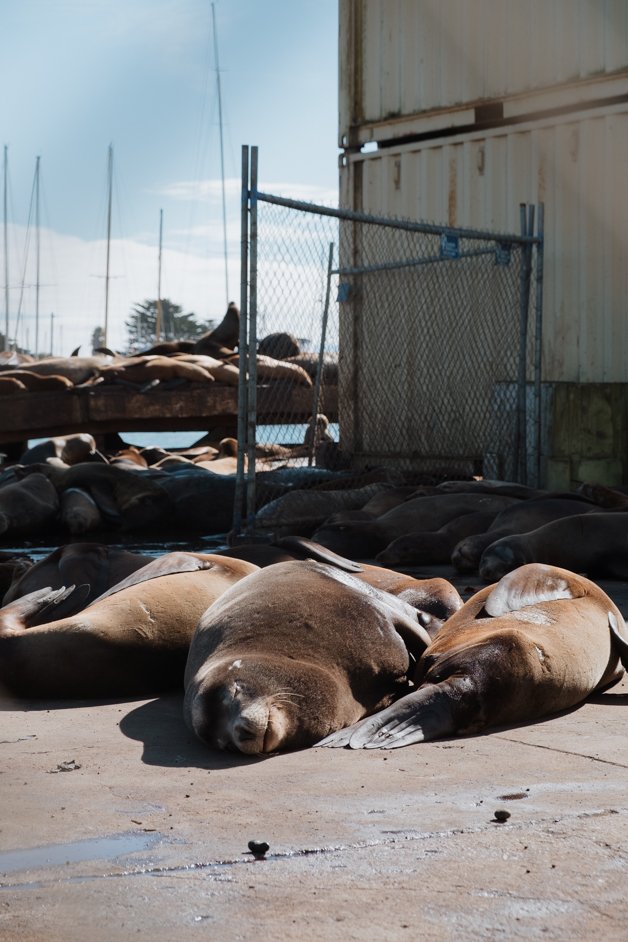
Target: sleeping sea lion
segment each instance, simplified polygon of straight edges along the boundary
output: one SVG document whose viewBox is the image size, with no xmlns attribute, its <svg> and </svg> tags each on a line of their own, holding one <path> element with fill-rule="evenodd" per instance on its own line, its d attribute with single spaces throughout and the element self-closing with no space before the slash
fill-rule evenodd
<svg viewBox="0 0 628 942">
<path fill-rule="evenodd" d="M 418 658 L 431 639 L 420 623 L 417 611 L 398 598 L 364 584 L 349 573 L 327 564 L 307 560 L 279 563 L 249 575 L 226 593 L 204 614 L 193 637 L 185 673 L 184 716 L 189 727 L 212 747 L 259 754 L 311 746 L 325 734 L 347 725 L 385 705 L 406 689 L 411 655 Z"/>
<path fill-rule="evenodd" d="M 161 557 L 134 573 L 77 614 L 39 624 L 40 608 L 56 604 L 55 594 L 47 590 L 23 597 L 0 610 L 0 686 L 13 696 L 47 698 L 95 698 L 146 695 L 180 686 L 191 637 L 202 614 L 224 591 L 245 576 L 256 571 L 256 567 L 243 561 L 202 554 L 174 553 Z M 71 603 L 73 599 L 61 597 L 61 604 Z"/>
<path fill-rule="evenodd" d="M 325 739 L 319 745 L 358 748 L 394 748 L 443 736 L 477 732 L 488 727 L 525 723 L 570 708 L 583 701 L 592 692 L 615 684 L 623 674 L 620 645 L 614 640 L 614 633 L 628 637 L 621 613 L 609 597 L 594 583 L 569 571 L 544 565 L 532 564 L 521 567 L 473 596 L 444 626 L 420 659 L 414 677 L 417 689 L 377 715 Z"/>
</svg>

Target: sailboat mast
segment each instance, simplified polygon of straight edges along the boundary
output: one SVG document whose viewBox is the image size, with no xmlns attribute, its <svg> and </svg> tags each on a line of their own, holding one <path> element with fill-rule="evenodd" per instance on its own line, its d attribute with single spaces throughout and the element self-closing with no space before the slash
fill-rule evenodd
<svg viewBox="0 0 628 942">
<path fill-rule="evenodd" d="M 108 200 L 107 223 L 107 239 L 106 262 L 105 285 L 104 337 L 104 346 L 108 346 L 108 318 L 109 296 L 110 260 L 111 227 L 112 207 L 113 162 L 113 148 L 110 143 L 108 150 Z"/>
<path fill-rule="evenodd" d="M 4 145 L 4 198 L 3 202 L 4 212 L 4 265 L 5 287 L 5 325 L 4 348 L 5 352 L 9 350 L 9 273 L 8 250 L 8 203 L 7 192 L 8 170 L 8 146 Z"/>
<path fill-rule="evenodd" d="M 159 238 L 158 267 L 157 303 L 156 330 L 156 342 L 159 342 L 162 328 L 162 314 L 161 291 L 162 252 L 163 222 L 163 209 L 160 209 Z"/>
<path fill-rule="evenodd" d="M 225 186 L 224 157 L 223 130 L 222 105 L 220 71 L 218 53 L 218 46 L 215 16 L 215 6 L 213 2 L 211 5 L 214 47 L 214 54 L 216 73 L 218 103 L 221 170 L 222 196 L 223 238 L 224 263 L 225 267 L 225 284 L 226 294 L 225 303 L 228 304 L 230 295 L 228 276 L 226 203 Z"/>
<path fill-rule="evenodd" d="M 36 273 L 35 316 L 35 342 L 34 351 L 37 356 L 39 352 L 39 309 L 40 287 L 40 156 L 36 156 L 35 183 L 35 215 L 36 237 Z"/>
</svg>

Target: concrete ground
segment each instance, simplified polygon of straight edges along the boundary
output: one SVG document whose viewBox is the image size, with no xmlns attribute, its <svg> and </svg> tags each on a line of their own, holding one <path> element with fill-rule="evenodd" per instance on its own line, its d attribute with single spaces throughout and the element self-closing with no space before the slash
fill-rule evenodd
<svg viewBox="0 0 628 942">
<path fill-rule="evenodd" d="M 628 710 L 628 686 L 625 682 L 574 711 L 530 726 L 387 751 L 308 750 L 260 760 L 212 752 L 192 738 L 183 724 L 180 696 L 133 702 L 61 704 L 5 703 L 1 718 L 0 940 L 44 942 L 231 939 L 328 940 L 467 939 L 625 940 L 628 936 L 628 746 L 624 711 Z M 603 586 L 628 617 L 628 583 L 603 582 Z M 247 848 L 250 840 L 265 840 L 271 846 L 264 860 L 255 860 Z M 511 812 L 506 824 L 493 819 L 498 808 Z M 428 573 L 452 574 L 442 566 Z"/>
</svg>

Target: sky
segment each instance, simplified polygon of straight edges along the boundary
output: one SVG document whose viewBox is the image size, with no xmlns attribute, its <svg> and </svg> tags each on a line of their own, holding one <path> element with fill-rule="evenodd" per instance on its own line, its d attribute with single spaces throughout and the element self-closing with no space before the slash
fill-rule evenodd
<svg viewBox="0 0 628 942">
<path fill-rule="evenodd" d="M 218 62 L 216 61 L 211 0 L 0 0 L 0 51 L 5 79 L 0 101 L 0 145 L 7 148 L 7 251 L 0 231 L 0 332 L 5 328 L 5 256 L 9 267 L 9 336 L 33 351 L 37 334 L 39 352 L 65 355 L 81 343 L 81 354 L 90 353 L 93 329 L 104 325 L 109 145 L 113 150 L 113 172 L 108 321 L 108 346 L 124 351 L 128 339 L 124 323 L 135 304 L 157 297 L 160 211 L 163 215 L 161 294 L 202 320 L 220 320 L 230 299 L 240 300 L 240 196 L 241 146 L 259 146 L 259 189 L 328 205 L 337 205 L 338 158 L 337 131 L 338 0 L 214 0 Z M 227 193 L 228 298 L 224 267 L 218 73 L 221 87 L 225 189 Z M 40 157 L 38 230 L 34 194 L 36 157 Z M 35 325 L 38 244 L 39 248 L 39 320 Z"/>
</svg>

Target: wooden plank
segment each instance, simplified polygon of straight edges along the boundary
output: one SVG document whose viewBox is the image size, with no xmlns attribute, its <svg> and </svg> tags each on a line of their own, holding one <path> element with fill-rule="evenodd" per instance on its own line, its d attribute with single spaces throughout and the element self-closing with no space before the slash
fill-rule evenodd
<svg viewBox="0 0 628 942">
<path fill-rule="evenodd" d="M 196 430 L 209 432 L 213 427 L 230 426 L 236 428 L 238 388 L 215 384 L 188 386 L 168 391 L 156 389 L 141 393 L 121 386 L 56 392 L 31 392 L 2 397 L 0 401 L 0 443 L 22 442 L 28 439 L 81 432 L 97 435 L 111 432 Z M 310 418 L 312 406 L 312 389 L 275 382 L 258 387 L 258 424 L 303 423 Z M 331 421 L 337 421 L 337 387 L 323 387 L 319 412 L 323 410 Z"/>
</svg>

